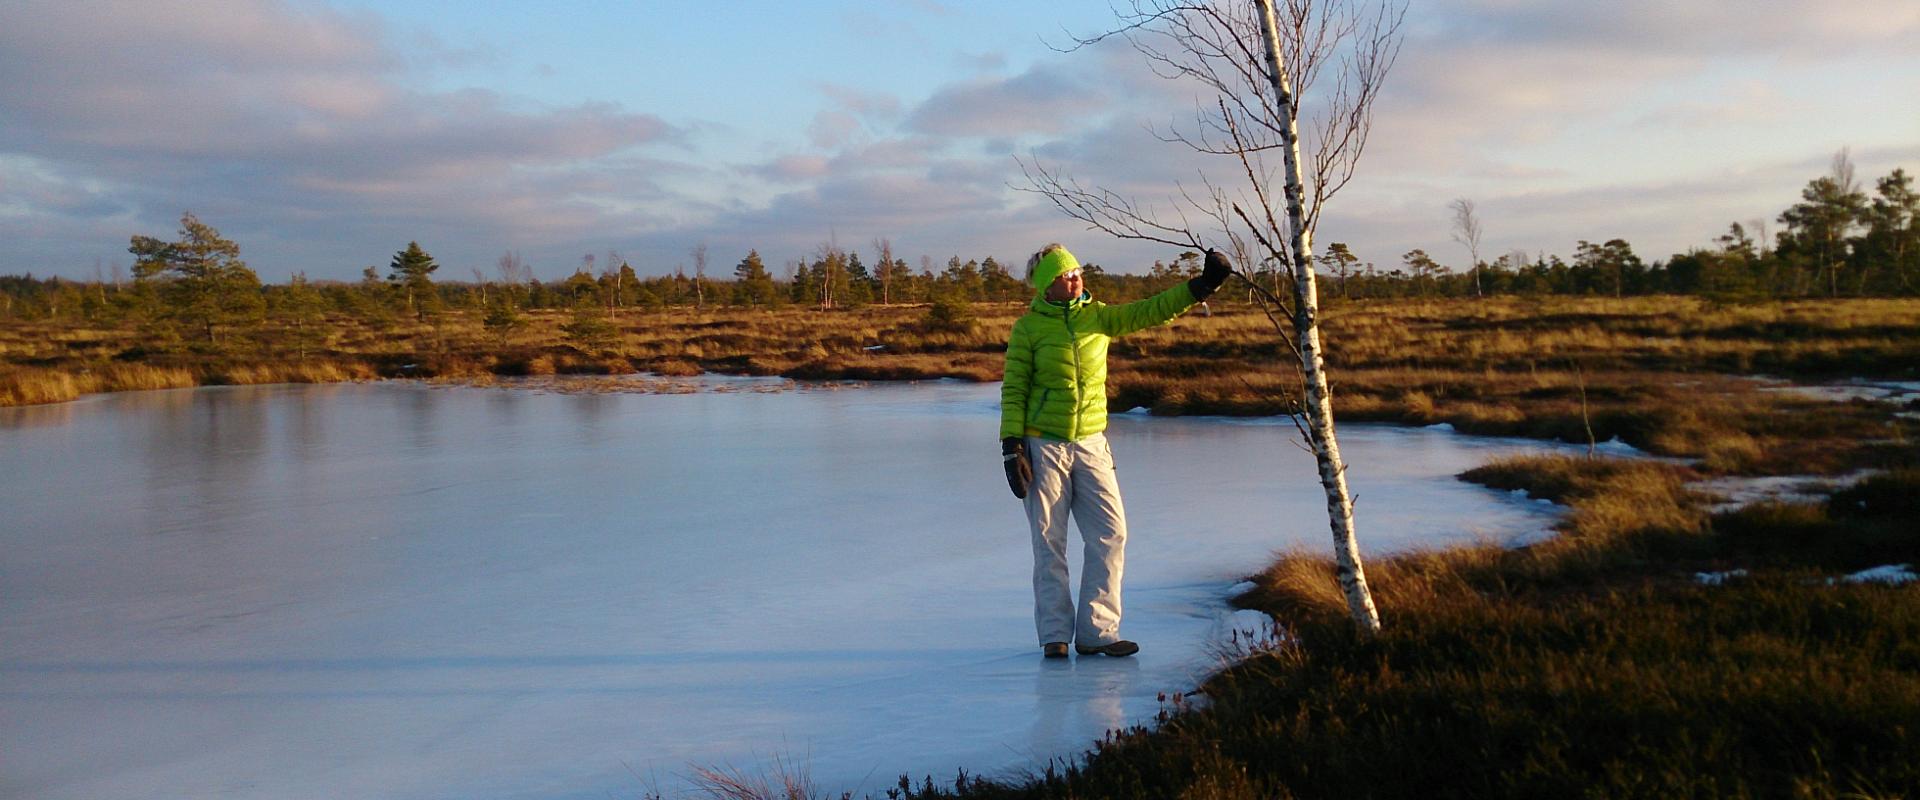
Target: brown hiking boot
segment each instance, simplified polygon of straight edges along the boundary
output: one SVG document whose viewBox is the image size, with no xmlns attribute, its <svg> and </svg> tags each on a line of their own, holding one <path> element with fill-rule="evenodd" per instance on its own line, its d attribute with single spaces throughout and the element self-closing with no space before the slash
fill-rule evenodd
<svg viewBox="0 0 1920 800">
<path fill-rule="evenodd" d="M 1075 649 L 1081 656 L 1104 655 L 1112 657 L 1124 657 L 1136 654 L 1140 649 L 1136 642 L 1125 640 L 1118 640 L 1109 644 L 1093 647 L 1080 646 L 1077 643 Z"/>
<path fill-rule="evenodd" d="M 1060 642 L 1054 642 L 1043 645 L 1043 656 L 1046 658 L 1066 658 L 1068 655 L 1068 644 Z"/>
</svg>

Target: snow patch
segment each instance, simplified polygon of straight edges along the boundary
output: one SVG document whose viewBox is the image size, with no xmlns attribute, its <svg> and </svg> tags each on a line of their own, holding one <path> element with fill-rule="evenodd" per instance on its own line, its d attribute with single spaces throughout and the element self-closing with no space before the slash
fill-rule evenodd
<svg viewBox="0 0 1920 800">
<path fill-rule="evenodd" d="M 1438 431 L 1451 432 L 1456 429 L 1450 423 L 1442 422 L 1425 426 L 1425 429 Z"/>
<path fill-rule="evenodd" d="M 1604 442 L 1598 443 L 1595 447 L 1596 452 L 1621 457 L 1641 457 L 1647 454 L 1635 447 L 1622 441 L 1616 436 Z"/>
<path fill-rule="evenodd" d="M 1272 619 L 1266 613 L 1250 609 L 1240 609 L 1231 613 L 1225 621 L 1226 627 L 1232 630 L 1241 632 L 1244 637 L 1249 631 L 1256 636 L 1266 636 L 1272 628 Z"/>
<path fill-rule="evenodd" d="M 1719 499 L 1709 508 L 1714 514 L 1732 511 L 1756 502 L 1807 503 L 1823 502 L 1828 495 L 1837 490 L 1854 484 L 1874 474 L 1874 470 L 1864 470 L 1841 476 L 1816 476 L 1812 475 L 1747 477 L 1723 477 L 1689 483 L 1687 487 Z"/>
<path fill-rule="evenodd" d="M 1748 577 L 1749 572 L 1743 568 L 1728 571 L 1716 572 L 1697 572 L 1694 576 L 1696 583 L 1707 586 L 1717 586 L 1724 585 L 1730 580 Z"/>
<path fill-rule="evenodd" d="M 1919 575 L 1912 571 L 1910 564 L 1898 564 L 1894 565 L 1885 565 L 1849 574 L 1841 578 L 1842 582 L 1855 584 L 1864 583 L 1880 583 L 1888 585 L 1902 585 L 1920 579 Z"/>
<path fill-rule="evenodd" d="M 1811 399 L 1835 402 L 1848 402 L 1856 400 L 1898 402 L 1902 403 L 1920 398 L 1920 382 L 1910 381 L 1883 381 L 1860 379 L 1854 379 L 1845 382 L 1821 384 L 1802 385 L 1788 384 L 1772 380 L 1765 381 L 1762 391 L 1786 393 Z"/>
</svg>

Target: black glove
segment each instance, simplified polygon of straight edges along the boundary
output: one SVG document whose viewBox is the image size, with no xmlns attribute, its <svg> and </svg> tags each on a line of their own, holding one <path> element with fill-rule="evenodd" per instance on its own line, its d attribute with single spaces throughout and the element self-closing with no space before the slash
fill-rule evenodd
<svg viewBox="0 0 1920 800">
<path fill-rule="evenodd" d="M 1002 452 L 1005 471 L 1009 486 L 1016 498 L 1026 499 L 1032 479 L 1031 462 L 1023 439 L 1019 437 L 1008 437 L 1002 440 Z"/>
<path fill-rule="evenodd" d="M 1204 269 L 1201 275 L 1189 281 L 1188 285 L 1197 302 L 1204 301 L 1221 287 L 1232 273 L 1231 265 L 1227 258 L 1216 250 L 1210 248 L 1206 252 Z"/>
</svg>

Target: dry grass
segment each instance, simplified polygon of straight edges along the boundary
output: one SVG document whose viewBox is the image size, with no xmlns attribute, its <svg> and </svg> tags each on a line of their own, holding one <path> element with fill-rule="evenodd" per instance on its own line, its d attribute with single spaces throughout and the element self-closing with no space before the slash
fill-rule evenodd
<svg viewBox="0 0 1920 800">
<path fill-rule="evenodd" d="M 1740 376 L 1758 371 L 1809 378 L 1839 375 L 1910 378 L 1920 374 L 1920 304 L 1910 300 L 1789 301 L 1726 306 L 1695 298 L 1504 298 L 1483 300 L 1331 302 L 1323 311 L 1337 413 L 1342 420 L 1451 425 L 1467 433 L 1584 441 L 1618 439 L 1655 453 L 1690 458 L 1716 473 L 1838 472 L 1881 441 L 1920 434 L 1911 419 L 1888 426 L 1886 409 L 1869 404 L 1835 404 L 1764 391 Z M 324 324 L 324 344 L 295 348 L 292 331 L 271 325 L 230 350 L 156 349 L 135 328 L 0 321 L 0 405 L 58 402 L 96 391 L 180 385 L 405 377 L 481 381 L 507 376 L 731 373 L 816 379 L 999 379 L 1005 335 L 1024 304 L 975 304 L 969 322 L 935 321 L 926 306 L 873 306 L 849 310 L 710 308 L 625 311 L 611 318 L 618 336 L 590 350 L 572 344 L 562 329 L 574 316 L 560 311 L 527 312 L 526 325 L 503 342 L 471 312 L 453 310 L 428 323 L 335 316 Z M 1259 310 L 1222 299 L 1211 316 L 1192 315 L 1112 342 L 1109 408 L 1146 408 L 1157 414 L 1269 415 L 1289 412 L 1300 392 L 1282 340 Z M 165 377 L 104 379 L 121 366 L 161 370 Z"/>
<path fill-rule="evenodd" d="M 369 366 L 353 363 L 309 362 L 289 364 L 238 364 L 200 370 L 183 367 L 120 363 L 111 363 L 74 372 L 50 369 L 17 369 L 0 374 L 0 406 L 31 405 L 69 401 L 88 393 L 186 388 L 204 385 L 240 385 L 282 383 L 324 383 L 374 379 L 379 376 Z"/>
<path fill-rule="evenodd" d="M 1521 549 L 1484 544 L 1377 559 L 1367 569 L 1387 629 L 1373 642 L 1355 635 L 1326 557 L 1293 552 L 1263 571 L 1238 603 L 1270 613 L 1285 635 L 1207 683 L 1208 705 L 1175 709 L 1156 730 L 1131 729 L 1104 740 L 1085 763 L 1017 786 L 959 780 L 953 790 L 902 783 L 895 797 L 1690 796 L 1891 796 L 1920 781 L 1913 719 L 1920 714 L 1920 605 L 1911 589 L 1828 586 L 1818 572 L 1919 560 L 1920 428 L 1885 404 L 1823 402 L 1758 390 L 1745 375 L 1912 377 L 1920 373 L 1920 305 L 1904 300 L 1798 301 L 1726 306 L 1692 298 L 1504 299 L 1330 304 L 1324 315 L 1341 419 L 1451 424 L 1464 431 L 1586 441 L 1588 433 L 1695 460 L 1693 465 L 1565 457 L 1498 460 L 1463 476 L 1496 488 L 1524 490 L 1568 507 L 1554 538 Z M 997 377 L 1005 333 L 1022 308 L 980 306 L 971 325 L 929 325 L 923 308 L 668 311 L 621 316 L 615 345 L 586 353 L 559 334 L 567 314 L 529 314 L 529 326 L 504 344 L 459 313 L 429 325 L 336 321 L 311 368 L 298 363 L 266 335 L 258 354 L 141 353 L 134 332 L 0 324 L 0 404 L 58 402 L 87 392 L 209 383 L 401 376 L 482 381 L 497 375 L 690 374 L 707 371 L 828 378 Z M 1157 413 L 1284 413 L 1297 392 L 1284 350 L 1262 314 L 1222 302 L 1212 317 L 1191 316 L 1113 343 L 1110 408 L 1146 407 Z M 1699 474 L 1841 472 L 1867 467 L 1892 469 L 1819 505 L 1763 505 L 1712 517 L 1684 486 Z M 814 797 L 806 777 L 705 770 L 702 789 L 714 797 Z M 1751 583 L 1706 590 L 1690 581 L 1691 571 L 1753 567 Z"/>
<path fill-rule="evenodd" d="M 90 393 L 192 387 L 199 383 L 190 371 L 178 368 L 155 367 L 141 364 L 108 364 L 97 371 L 87 370 L 76 373 L 46 369 L 23 369 L 0 375 L 0 406 L 63 402 Z"/>
<path fill-rule="evenodd" d="M 804 765 L 795 764 L 784 758 L 775 760 L 771 775 L 764 772 L 750 772 L 730 767 L 695 767 L 690 780 L 701 795 L 712 800 L 820 800 L 824 797 L 809 775 Z"/>
<path fill-rule="evenodd" d="M 1526 585 L 1536 590 L 1581 585 L 1613 575 L 1656 552 L 1666 555 L 1686 552 L 1710 528 L 1699 498 L 1684 487 L 1693 472 L 1683 467 L 1646 461 L 1537 455 L 1498 459 L 1461 475 L 1465 479 L 1502 490 L 1516 490 L 1569 507 L 1556 527 L 1558 535 L 1529 547 L 1509 548 L 1492 542 L 1404 554 L 1367 565 L 1369 581 L 1381 609 L 1398 610 L 1429 607 L 1493 590 L 1514 591 Z M 1253 579 L 1257 587 L 1239 601 L 1287 619 L 1344 615 L 1345 601 L 1335 581 L 1332 561 L 1320 553 L 1295 552 L 1284 555 Z"/>
<path fill-rule="evenodd" d="M 1207 705 L 1173 707 L 1154 728 L 1130 728 L 1100 742 L 1080 763 L 1015 784 L 987 783 L 903 792 L 905 798 L 1127 798 L 1206 797 L 1228 800 L 1298 797 L 1897 797 L 1920 782 L 1920 738 L 1910 721 L 1920 714 L 1920 596 L 1910 588 L 1834 585 L 1820 576 L 1885 563 L 1920 563 L 1920 530 L 1915 524 L 1920 470 L 1897 470 L 1836 495 L 1829 506 L 1769 506 L 1710 519 L 1683 487 L 1684 470 L 1640 461 L 1535 456 L 1501 461 L 1468 474 L 1472 479 L 1568 505 L 1559 537 L 1528 547 L 1469 546 L 1376 559 L 1367 569 L 1386 626 L 1378 637 L 1363 639 L 1350 622 L 1328 558 L 1290 553 L 1260 574 L 1236 603 L 1272 615 L 1279 635 L 1203 684 Z M 1690 578 L 1693 570 L 1750 568 L 1749 579 L 1707 588 Z"/>
</svg>

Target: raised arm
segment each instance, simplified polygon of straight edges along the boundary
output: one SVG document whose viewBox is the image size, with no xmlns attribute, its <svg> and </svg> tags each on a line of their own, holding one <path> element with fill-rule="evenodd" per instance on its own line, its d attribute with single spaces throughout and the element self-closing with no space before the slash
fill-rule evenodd
<svg viewBox="0 0 1920 800">
<path fill-rule="evenodd" d="M 1103 307 L 1098 311 L 1102 331 L 1111 336 L 1118 336 L 1168 322 L 1196 304 L 1205 300 L 1220 287 L 1232 272 L 1226 257 L 1210 248 L 1206 255 L 1205 267 L 1201 275 L 1148 298 L 1124 305 Z"/>
</svg>

